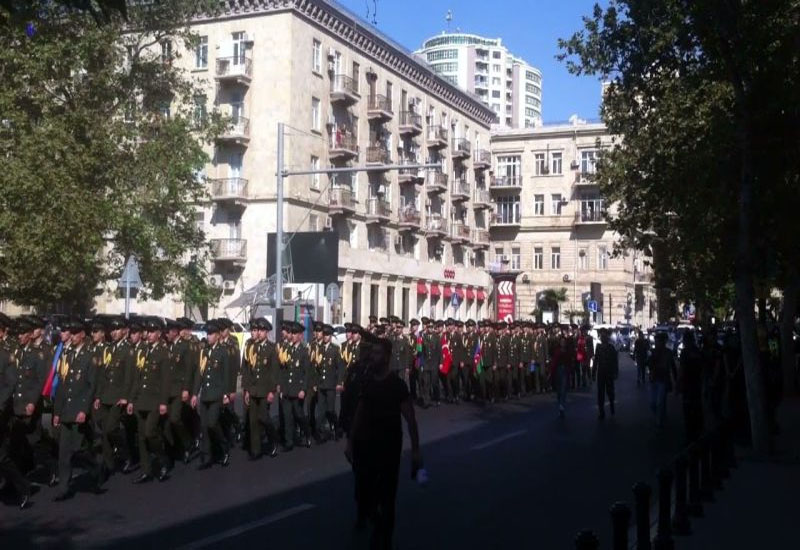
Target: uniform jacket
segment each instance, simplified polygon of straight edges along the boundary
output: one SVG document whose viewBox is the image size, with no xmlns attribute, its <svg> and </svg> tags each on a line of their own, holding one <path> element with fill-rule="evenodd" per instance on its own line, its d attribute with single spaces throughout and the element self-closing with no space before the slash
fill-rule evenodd
<svg viewBox="0 0 800 550">
<path fill-rule="evenodd" d="M 304 343 L 299 343 L 288 346 L 288 359 L 285 364 L 281 364 L 280 378 L 281 392 L 287 397 L 296 398 L 300 391 L 307 391 L 310 374 L 310 358 L 308 348 Z"/>
<path fill-rule="evenodd" d="M 47 362 L 46 355 L 43 349 L 29 345 L 18 349 L 15 353 L 16 361 L 16 379 L 13 397 L 13 407 L 15 415 L 25 415 L 25 408 L 28 403 L 38 404 L 46 378 L 46 370 L 44 366 Z"/>
<path fill-rule="evenodd" d="M 533 360 L 534 356 L 533 350 L 534 338 L 533 334 L 524 333 L 522 336 L 522 340 L 521 361 L 526 368 Z"/>
<path fill-rule="evenodd" d="M 442 361 L 442 350 L 441 335 L 435 332 L 424 333 L 422 344 L 423 344 L 422 369 L 437 372 Z"/>
<path fill-rule="evenodd" d="M 328 344 L 322 343 L 317 346 L 315 352 L 320 358 L 314 368 L 314 373 L 312 385 L 317 387 L 318 389 L 333 390 L 342 383 L 344 375 L 344 368 L 342 362 L 340 348 L 332 342 Z"/>
<path fill-rule="evenodd" d="M 449 342 L 454 368 L 459 368 L 462 363 L 466 363 L 466 349 L 464 343 L 464 336 L 463 332 L 453 332 L 449 337 Z"/>
<path fill-rule="evenodd" d="M 346 370 L 352 367 L 360 358 L 360 343 L 353 343 L 352 341 L 348 341 L 343 344 L 340 351 L 344 366 Z"/>
<path fill-rule="evenodd" d="M 4 346 L 0 344 L 0 413 L 2 413 L 10 403 L 15 387 L 17 379 L 17 370 L 16 357 Z"/>
<path fill-rule="evenodd" d="M 512 367 L 518 367 L 522 359 L 522 355 L 523 339 L 522 335 L 516 334 L 512 334 L 510 339 L 509 346 L 509 362 Z"/>
<path fill-rule="evenodd" d="M 204 402 L 222 401 L 224 395 L 229 393 L 228 387 L 230 376 L 229 367 L 230 353 L 221 343 L 217 343 L 213 346 L 205 346 L 201 351 L 198 366 L 198 372 L 194 379 L 195 383 L 192 393 Z"/>
<path fill-rule="evenodd" d="M 497 336 L 493 333 L 483 335 L 481 352 L 483 363 L 486 368 L 490 368 L 497 365 L 498 356 L 497 355 L 498 351 L 497 346 Z"/>
<path fill-rule="evenodd" d="M 191 391 L 193 386 L 194 368 L 193 354 L 195 353 L 194 347 L 189 340 L 179 338 L 169 346 L 170 356 L 169 383 L 169 397 L 180 397 L 183 391 Z"/>
<path fill-rule="evenodd" d="M 474 367 L 474 355 L 478 340 L 478 335 L 474 332 L 470 333 L 464 333 L 463 338 L 463 343 L 464 361 L 465 367 Z M 483 349 L 481 353 L 483 356 Z"/>
<path fill-rule="evenodd" d="M 390 369 L 397 372 L 401 372 L 409 367 L 411 351 L 408 338 L 403 335 L 393 335 L 390 339 L 392 346 L 392 350 L 390 362 Z"/>
<path fill-rule="evenodd" d="M 511 358 L 511 344 L 512 342 L 510 334 L 503 334 L 498 338 L 497 349 L 497 355 L 496 366 L 499 368 L 506 368 L 510 364 Z"/>
<path fill-rule="evenodd" d="M 265 398 L 270 392 L 274 393 L 278 382 L 279 364 L 276 345 L 268 340 L 261 343 L 253 342 L 252 346 L 247 346 L 242 368 L 242 386 L 252 397 Z"/>
<path fill-rule="evenodd" d="M 170 354 L 166 345 L 159 341 L 148 348 L 143 358 L 137 369 L 137 375 L 132 398 L 135 408 L 142 411 L 153 411 L 158 409 L 160 404 L 167 404 L 169 395 Z"/>
<path fill-rule="evenodd" d="M 84 344 L 78 348 L 72 348 L 65 350 L 66 356 L 60 366 L 61 370 L 59 374 L 61 380 L 55 396 L 53 407 L 53 414 L 60 417 L 62 422 L 69 423 L 75 422 L 77 415 L 81 412 L 88 414 L 96 389 L 97 369 L 100 367 L 97 356 L 88 345 Z"/>
<path fill-rule="evenodd" d="M 236 393 L 237 381 L 240 371 L 240 367 L 241 355 L 238 343 L 232 336 L 222 343 L 222 344 L 229 354 L 228 363 L 228 368 L 227 393 Z"/>
<path fill-rule="evenodd" d="M 126 340 L 121 340 L 106 348 L 103 360 L 98 369 L 96 397 L 100 399 L 101 403 L 108 405 L 116 404 L 121 399 L 129 400 L 133 392 L 136 375 L 136 357 L 133 346 Z"/>
</svg>

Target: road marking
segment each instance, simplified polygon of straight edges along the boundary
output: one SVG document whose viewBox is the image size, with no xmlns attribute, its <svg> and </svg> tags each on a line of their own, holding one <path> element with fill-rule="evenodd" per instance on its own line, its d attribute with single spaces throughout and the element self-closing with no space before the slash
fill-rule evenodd
<svg viewBox="0 0 800 550">
<path fill-rule="evenodd" d="M 248 531 L 271 524 L 302 512 L 315 508 L 313 504 L 304 503 L 258 520 L 222 532 L 190 543 L 181 547 L 177 550 L 191 550 L 205 547 L 242 534 Z"/>
<path fill-rule="evenodd" d="M 476 446 L 472 447 L 472 450 L 481 450 L 499 443 L 526 433 L 526 430 L 517 430 L 519 431 L 512 432 L 499 437 Z"/>
</svg>

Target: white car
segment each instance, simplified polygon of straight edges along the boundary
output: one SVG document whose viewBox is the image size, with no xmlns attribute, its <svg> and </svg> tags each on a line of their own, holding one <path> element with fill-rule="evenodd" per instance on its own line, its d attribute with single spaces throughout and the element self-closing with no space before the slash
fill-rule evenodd
<svg viewBox="0 0 800 550">
<path fill-rule="evenodd" d="M 346 330 L 344 325 L 333 325 L 334 333 L 332 337 L 332 341 L 336 344 L 341 347 L 346 341 Z"/>
</svg>

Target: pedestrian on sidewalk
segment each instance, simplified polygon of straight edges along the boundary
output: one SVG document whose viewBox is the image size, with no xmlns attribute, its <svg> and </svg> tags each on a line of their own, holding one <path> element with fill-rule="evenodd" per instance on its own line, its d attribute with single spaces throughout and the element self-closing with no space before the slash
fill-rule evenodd
<svg viewBox="0 0 800 550">
<path fill-rule="evenodd" d="M 666 345 L 667 337 L 666 333 L 657 333 L 655 347 L 649 360 L 650 380 L 651 384 L 650 393 L 650 404 L 658 430 L 663 429 L 666 417 L 666 395 L 671 392 L 674 386 L 674 381 L 677 376 L 673 353 Z"/>
<path fill-rule="evenodd" d="M 692 331 L 686 331 L 683 335 L 683 349 L 680 359 L 679 382 L 678 387 L 682 396 L 684 420 L 687 444 L 691 444 L 699 439 L 703 429 L 703 403 L 702 399 L 703 389 L 703 357 L 697 345 Z"/>
<path fill-rule="evenodd" d="M 550 351 L 551 353 L 550 365 L 552 382 L 557 394 L 557 400 L 559 415 L 562 419 L 565 415 L 566 395 L 570 378 L 569 367 L 569 362 L 565 350 L 567 345 L 566 336 L 560 335 L 553 340 Z"/>
<path fill-rule="evenodd" d="M 605 418 L 605 397 L 608 396 L 611 416 L 615 416 L 615 380 L 617 379 L 619 370 L 618 359 L 618 353 L 615 347 L 609 341 L 609 334 L 607 329 L 600 330 L 600 338 L 601 342 L 597 347 L 595 359 L 597 382 L 597 391 L 599 415 L 599 419 Z"/>
<path fill-rule="evenodd" d="M 644 385 L 646 380 L 646 370 L 648 358 L 650 354 L 650 344 L 643 330 L 639 330 L 634 345 L 634 358 L 637 368 L 637 386 Z"/>
<path fill-rule="evenodd" d="M 374 526 L 370 548 L 383 550 L 392 548 L 397 486 L 402 448 L 402 428 L 401 417 L 406 419 L 412 450 L 412 473 L 416 474 L 422 463 L 417 425 L 413 406 L 407 386 L 390 368 L 391 344 L 388 340 L 364 334 L 365 339 L 372 338 L 368 361 L 370 374 L 364 385 L 347 442 L 346 457 L 353 464 L 358 512 L 357 528 L 362 528 L 368 519 Z"/>
</svg>

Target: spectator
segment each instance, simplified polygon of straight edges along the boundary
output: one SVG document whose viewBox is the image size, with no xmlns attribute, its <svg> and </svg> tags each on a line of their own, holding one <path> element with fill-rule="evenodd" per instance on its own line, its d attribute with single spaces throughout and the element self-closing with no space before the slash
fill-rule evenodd
<svg viewBox="0 0 800 550">
<path fill-rule="evenodd" d="M 683 402 L 684 421 L 687 441 L 689 443 L 695 442 L 701 436 L 703 425 L 703 404 L 702 399 L 703 357 L 696 344 L 692 331 L 686 331 L 683 335 L 683 349 L 680 360 L 679 387 Z"/>
<path fill-rule="evenodd" d="M 650 395 L 650 404 L 658 429 L 663 429 L 666 417 L 666 397 L 672 390 L 676 376 L 676 368 L 672 351 L 666 345 L 667 335 L 659 332 L 656 336 L 655 348 L 649 359 L 650 379 L 651 384 Z"/>
<path fill-rule="evenodd" d="M 618 375 L 618 353 L 614 345 L 610 343 L 608 330 L 602 329 L 600 333 L 600 338 L 601 342 L 598 346 L 595 358 L 597 383 L 599 418 L 601 419 L 605 418 L 605 397 L 607 394 L 609 402 L 611 415 L 615 416 L 615 390 L 614 383 Z"/>
<path fill-rule="evenodd" d="M 634 344 L 634 358 L 637 368 L 637 386 L 645 384 L 647 363 L 650 352 L 650 343 L 643 331 L 640 330 Z"/>
</svg>

